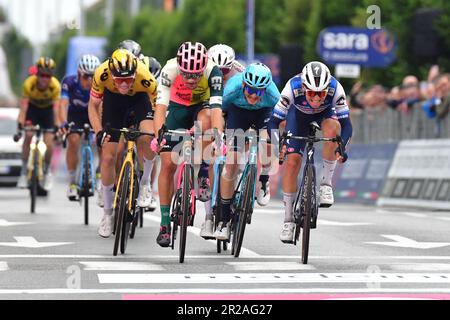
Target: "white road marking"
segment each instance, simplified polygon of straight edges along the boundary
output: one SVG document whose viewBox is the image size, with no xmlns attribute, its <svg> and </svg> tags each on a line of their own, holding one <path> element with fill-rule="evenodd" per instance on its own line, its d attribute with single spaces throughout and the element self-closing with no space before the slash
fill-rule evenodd
<svg viewBox="0 0 450 320">
<path fill-rule="evenodd" d="M 9 270 L 9 268 L 7 262 L 1 261 L 0 262 L 0 271 L 5 271 Z"/>
<path fill-rule="evenodd" d="M 428 215 L 419 213 L 407 212 L 397 212 L 397 213 L 412 217 L 419 218 L 424 218 L 428 217 Z"/>
<path fill-rule="evenodd" d="M 367 225 L 371 225 L 374 223 L 356 222 L 341 222 L 325 220 L 318 218 L 318 225 L 337 226 L 358 226 Z"/>
<path fill-rule="evenodd" d="M 73 244 L 73 242 L 38 242 L 35 238 L 31 237 L 15 237 L 13 238 L 17 241 L 15 242 L 0 242 L 0 246 L 16 247 L 29 248 L 41 248 L 59 246 Z"/>
<path fill-rule="evenodd" d="M 401 271 L 450 271 L 450 263 L 413 263 L 415 264 L 409 263 L 401 263 L 397 264 L 393 264 L 389 266 L 392 270 Z"/>
<path fill-rule="evenodd" d="M 257 257 L 260 255 L 255 252 L 246 248 L 242 247 L 241 248 L 240 257 Z M 155 222 L 159 224 L 161 220 L 160 219 L 162 218 L 152 215 L 144 215 L 144 218 L 151 221 Z M 189 232 L 199 237 L 200 237 L 200 229 L 196 227 L 188 227 L 188 232 Z M 215 240 L 204 240 L 215 245 L 217 245 L 217 241 Z"/>
<path fill-rule="evenodd" d="M 414 240 L 404 237 L 397 235 L 380 235 L 383 237 L 393 240 L 393 242 L 366 242 L 364 243 L 382 245 L 387 246 L 407 248 L 426 249 L 436 248 L 448 246 L 450 245 L 450 243 L 438 242 L 418 242 Z"/>
<path fill-rule="evenodd" d="M 5 255 L 0 255 L 0 259 L 100 259 L 123 260 L 129 261 L 133 259 L 179 259 L 178 255 L 135 255 L 117 256 L 115 257 L 111 255 L 75 255 L 41 254 L 43 255 L 35 254 L 7 254 Z M 316 260 L 450 260 L 450 256 L 309 256 L 309 259 Z M 186 259 L 225 259 L 236 260 L 234 257 L 228 254 L 222 255 L 210 255 L 206 254 L 204 255 L 186 255 Z M 267 259 L 283 259 L 300 260 L 300 256 L 292 255 L 261 255 L 251 258 L 260 260 Z M 241 260 L 246 258 L 239 257 Z"/>
<path fill-rule="evenodd" d="M 118 274 L 98 274 L 99 283 L 104 284 L 154 284 L 158 283 L 169 284 L 208 284 L 213 283 L 232 284 L 290 283 L 376 283 L 440 283 L 438 284 L 450 283 L 450 273 L 441 274 L 431 273 L 243 273 L 201 274 L 197 273 L 183 274 Z"/>
<path fill-rule="evenodd" d="M 402 288 L 398 289 L 354 288 L 347 288 L 343 289 L 335 288 L 247 288 L 228 289 L 222 288 L 192 288 L 174 289 L 160 288 L 150 289 L 128 288 L 94 289 L 78 289 L 56 288 L 46 288 L 44 289 L 0 289 L 0 294 L 4 294 L 8 295 L 13 294 L 98 294 L 173 294 L 256 294 L 287 294 L 332 293 L 363 293 L 367 294 L 374 293 L 392 293 L 433 294 L 450 294 L 450 288 L 410 288 L 406 289 Z"/>
<path fill-rule="evenodd" d="M 4 219 L 0 219 L 0 227 L 9 227 L 13 226 L 28 225 L 34 224 L 36 223 L 28 222 L 10 222 Z"/>
<path fill-rule="evenodd" d="M 92 261 L 84 262 L 82 261 L 78 263 L 85 265 L 84 270 L 87 271 L 161 271 L 165 269 L 161 266 L 151 263 L 137 262 L 126 262 L 104 261 Z"/>
<path fill-rule="evenodd" d="M 262 270 L 260 271 L 277 270 L 313 270 L 317 269 L 314 266 L 301 264 L 297 262 L 264 262 L 259 261 L 255 262 L 226 262 L 224 263 L 233 267 L 238 271 L 255 271 Z"/>
<path fill-rule="evenodd" d="M 446 221 L 450 221 L 450 217 L 437 217 L 435 218 L 441 220 Z"/>
</svg>

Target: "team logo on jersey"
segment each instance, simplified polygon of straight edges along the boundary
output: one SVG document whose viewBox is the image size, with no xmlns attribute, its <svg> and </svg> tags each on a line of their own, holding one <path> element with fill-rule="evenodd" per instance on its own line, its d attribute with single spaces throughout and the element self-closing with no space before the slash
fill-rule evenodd
<svg viewBox="0 0 450 320">
<path fill-rule="evenodd" d="M 336 103 L 337 106 L 342 106 L 346 105 L 346 98 L 345 96 L 341 96 L 341 98 L 340 96 Z"/>
<path fill-rule="evenodd" d="M 294 95 L 296 98 L 300 96 L 304 95 L 304 93 L 302 89 L 294 89 L 293 91 Z"/>
<path fill-rule="evenodd" d="M 335 94 L 335 90 L 337 89 L 329 87 L 328 90 L 328 96 L 332 96 Z"/>
</svg>

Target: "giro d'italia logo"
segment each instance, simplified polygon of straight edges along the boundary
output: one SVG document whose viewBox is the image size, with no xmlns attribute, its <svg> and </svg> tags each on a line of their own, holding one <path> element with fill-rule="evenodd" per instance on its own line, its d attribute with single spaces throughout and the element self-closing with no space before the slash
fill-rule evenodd
<svg viewBox="0 0 450 320">
<path fill-rule="evenodd" d="M 393 35 L 389 32 L 385 30 L 380 30 L 372 35 L 371 38 L 371 43 L 374 49 L 380 53 L 385 54 L 389 52 L 393 49 L 394 45 L 394 39 Z"/>
</svg>

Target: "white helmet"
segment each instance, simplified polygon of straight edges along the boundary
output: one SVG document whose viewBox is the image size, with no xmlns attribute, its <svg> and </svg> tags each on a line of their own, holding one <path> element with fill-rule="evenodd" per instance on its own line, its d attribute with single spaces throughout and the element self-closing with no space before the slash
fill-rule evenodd
<svg viewBox="0 0 450 320">
<path fill-rule="evenodd" d="M 318 61 L 312 61 L 305 65 L 305 67 L 303 68 L 301 76 L 303 84 L 305 85 L 308 90 L 317 91 L 323 91 L 327 89 L 331 80 L 331 73 L 326 65 Z"/>
<path fill-rule="evenodd" d="M 100 66 L 100 62 L 99 58 L 93 55 L 87 54 L 81 57 L 78 64 L 78 71 L 82 73 L 92 75 L 94 74 L 96 69 Z"/>
<path fill-rule="evenodd" d="M 220 68 L 231 68 L 235 59 L 235 53 L 234 49 L 227 45 L 223 44 L 219 44 L 212 46 L 209 50 L 208 55 L 213 62 L 217 64 Z"/>
</svg>

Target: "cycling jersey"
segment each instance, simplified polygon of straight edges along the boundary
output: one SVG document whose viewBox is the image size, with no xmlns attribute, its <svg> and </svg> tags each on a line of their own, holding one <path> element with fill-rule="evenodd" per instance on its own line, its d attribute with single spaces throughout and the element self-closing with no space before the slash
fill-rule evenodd
<svg viewBox="0 0 450 320">
<path fill-rule="evenodd" d="M 61 99 L 65 99 L 69 101 L 69 111 L 72 110 L 87 111 L 88 104 L 89 100 L 90 90 L 83 90 L 77 75 L 71 75 L 73 76 L 68 76 L 63 79 L 62 86 Z"/>
<path fill-rule="evenodd" d="M 230 71 L 228 73 L 224 74 L 224 87 L 225 87 L 227 82 L 236 74 L 244 72 L 245 68 L 242 64 L 235 60 L 234 60 Z"/>
<path fill-rule="evenodd" d="M 59 81 L 53 76 L 47 89 L 42 90 L 38 88 L 38 79 L 36 75 L 32 75 L 26 79 L 23 85 L 23 97 L 29 100 L 29 104 L 42 109 L 52 107 L 54 102 L 59 101 L 61 92 L 61 87 Z"/>
<path fill-rule="evenodd" d="M 160 84 L 158 87 L 158 91 L 157 104 L 168 106 L 169 103 L 187 107 L 200 105 L 208 101 L 211 108 L 220 108 L 222 104 L 223 82 L 223 77 L 222 73 L 216 64 L 209 59 L 207 66 L 197 87 L 193 90 L 186 87 L 178 68 L 177 61 L 175 57 L 174 59 L 169 60 L 162 70 L 161 75 Z"/>
<path fill-rule="evenodd" d="M 276 105 L 280 98 L 280 93 L 277 87 L 273 82 L 269 85 L 261 99 L 254 105 L 249 104 L 246 99 L 244 94 L 243 81 L 243 73 L 239 73 L 229 79 L 224 89 L 222 109 L 225 113 L 231 104 L 239 108 L 250 110 L 256 110 L 269 107 L 272 108 Z"/>
<path fill-rule="evenodd" d="M 317 114 L 319 118 L 323 118 L 324 113 L 330 117 L 338 119 L 341 125 L 341 135 L 346 146 L 352 135 L 352 127 L 349 116 L 349 108 L 346 99 L 346 94 L 341 84 L 332 76 L 328 89 L 328 93 L 324 101 L 320 107 L 314 108 L 308 103 L 302 83 L 301 75 L 298 75 L 290 79 L 281 93 L 281 97 L 274 109 L 268 129 L 270 130 L 277 129 L 280 122 L 286 119 L 290 109 L 293 105 L 297 111 L 303 114 L 313 115 Z M 309 124 L 298 121 L 296 125 L 298 126 L 305 125 Z"/>
<path fill-rule="evenodd" d="M 144 63 L 139 60 L 138 61 L 135 80 L 127 95 L 133 97 L 136 93 L 143 92 L 147 93 L 153 105 L 155 104 L 157 92 L 157 82 Z M 98 67 L 94 75 L 92 87 L 90 94 L 93 98 L 102 99 L 105 93 L 105 89 L 112 93 L 119 93 L 116 87 L 108 66 L 109 62 L 106 61 Z"/>
</svg>

